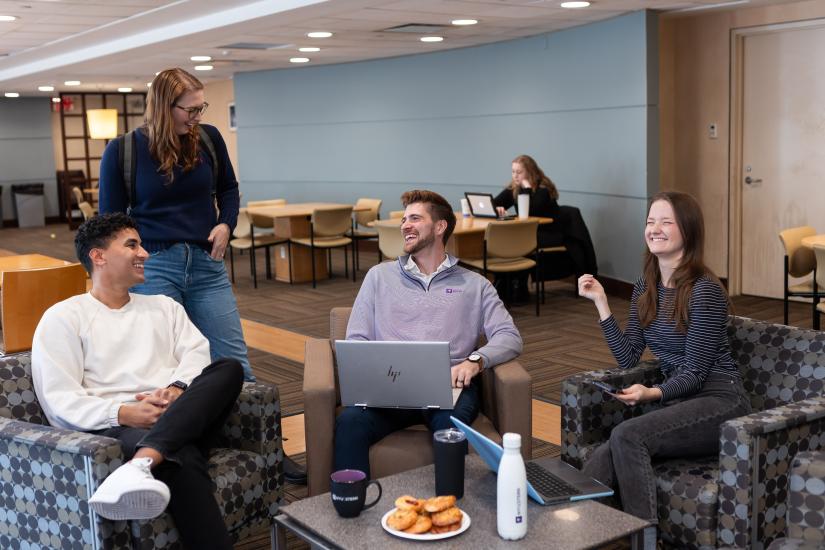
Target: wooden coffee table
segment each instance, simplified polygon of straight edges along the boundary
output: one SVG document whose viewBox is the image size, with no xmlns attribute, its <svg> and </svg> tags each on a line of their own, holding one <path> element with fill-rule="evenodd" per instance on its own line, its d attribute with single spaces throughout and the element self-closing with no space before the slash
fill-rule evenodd
<svg viewBox="0 0 825 550">
<path fill-rule="evenodd" d="M 528 506 L 528 535 L 516 543 L 498 538 L 496 527 L 496 477 L 475 454 L 466 457 L 465 494 L 457 505 L 470 516 L 471 525 L 467 531 L 453 538 L 426 542 L 410 541 L 393 536 L 384 530 L 380 523 L 382 516 L 393 507 L 394 500 L 405 493 L 425 498 L 434 495 L 434 473 L 432 465 L 379 479 L 384 493 L 379 503 L 356 518 L 346 519 L 338 516 L 327 493 L 295 502 L 281 508 L 279 515 L 274 518 L 273 537 L 277 549 L 286 549 L 285 529 L 290 530 L 314 547 L 336 549 L 387 548 L 391 549 L 470 548 L 486 549 L 505 548 L 564 550 L 595 548 L 620 539 L 629 538 L 633 549 L 654 549 L 656 529 L 650 523 L 592 500 L 547 507 L 541 506 L 531 501 Z M 369 488 L 367 502 L 374 498 L 376 488 Z"/>
</svg>

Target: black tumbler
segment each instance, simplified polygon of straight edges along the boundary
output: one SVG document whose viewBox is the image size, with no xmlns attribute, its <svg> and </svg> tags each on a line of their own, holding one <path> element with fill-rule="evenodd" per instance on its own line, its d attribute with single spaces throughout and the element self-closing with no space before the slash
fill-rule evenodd
<svg viewBox="0 0 825 550">
<path fill-rule="evenodd" d="M 468 450 L 466 435 L 459 430 L 452 428 L 435 431 L 433 438 L 433 444 L 435 464 L 435 487 L 437 496 L 453 495 L 458 499 L 463 498 L 464 486 L 465 457 Z"/>
</svg>

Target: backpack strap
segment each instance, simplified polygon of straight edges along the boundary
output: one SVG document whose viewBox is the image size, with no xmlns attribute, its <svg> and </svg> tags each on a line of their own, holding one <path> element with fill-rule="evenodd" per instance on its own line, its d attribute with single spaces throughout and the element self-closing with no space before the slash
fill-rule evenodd
<svg viewBox="0 0 825 550">
<path fill-rule="evenodd" d="M 126 214 L 130 214 L 133 207 L 136 193 L 136 142 L 135 131 L 133 130 L 118 137 L 118 159 L 121 170 L 122 179 L 127 198 L 127 205 Z"/>
<path fill-rule="evenodd" d="M 220 168 L 215 148 L 212 140 L 202 125 L 198 125 L 199 136 L 202 143 L 208 152 L 212 160 L 213 167 L 212 176 L 212 186 L 211 193 L 214 202 L 216 200 L 217 188 L 217 183 L 220 176 Z"/>
</svg>

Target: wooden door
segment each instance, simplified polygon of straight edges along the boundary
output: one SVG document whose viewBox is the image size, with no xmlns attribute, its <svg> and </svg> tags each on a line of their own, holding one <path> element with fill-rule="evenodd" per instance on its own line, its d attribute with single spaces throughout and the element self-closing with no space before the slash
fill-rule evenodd
<svg viewBox="0 0 825 550">
<path fill-rule="evenodd" d="M 777 298 L 782 298 L 782 270 L 784 250 L 778 237 L 779 230 L 808 224 L 825 234 L 825 54 L 825 23 L 798 28 L 771 29 L 744 37 L 742 148 L 741 180 L 733 183 L 742 187 L 742 241 L 741 246 L 742 290 L 744 294 Z"/>
</svg>

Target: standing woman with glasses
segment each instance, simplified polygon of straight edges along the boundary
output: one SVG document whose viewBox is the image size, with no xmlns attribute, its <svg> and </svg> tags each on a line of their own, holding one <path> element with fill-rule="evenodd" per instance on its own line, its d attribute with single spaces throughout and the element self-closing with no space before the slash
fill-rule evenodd
<svg viewBox="0 0 825 550">
<path fill-rule="evenodd" d="M 144 125 L 134 131 L 134 142 L 128 138 L 111 141 L 105 149 L 100 168 L 100 213 L 127 212 L 137 223 L 143 247 L 151 254 L 145 265 L 145 283 L 132 288 L 134 293 L 167 295 L 182 304 L 191 320 L 209 341 L 212 359 L 232 358 L 241 362 L 246 380 L 254 380 L 248 359 L 235 298 L 225 270 L 224 254 L 239 211 L 238 183 L 222 137 L 215 127 L 199 123 L 208 106 L 204 98 L 203 84 L 194 76 L 179 68 L 163 70 L 153 80 L 148 97 Z M 124 166 L 131 155 L 135 164 L 131 171 L 133 183 L 127 186 L 124 176 Z M 200 138 L 199 126 L 204 130 L 214 152 L 214 160 L 207 141 Z M 130 151 L 119 151 L 121 144 Z"/>
</svg>

